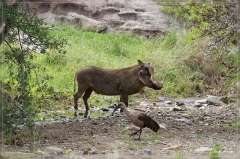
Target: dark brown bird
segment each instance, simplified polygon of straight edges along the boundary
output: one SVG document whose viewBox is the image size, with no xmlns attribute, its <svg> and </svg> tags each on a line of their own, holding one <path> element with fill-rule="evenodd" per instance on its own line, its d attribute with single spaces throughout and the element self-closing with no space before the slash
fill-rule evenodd
<svg viewBox="0 0 240 159">
<path fill-rule="evenodd" d="M 113 116 L 114 112 L 120 108 L 123 110 L 126 115 L 127 116 L 129 117 L 133 124 L 140 128 L 141 129 L 131 134 L 130 136 L 134 136 L 135 135 L 139 132 L 140 132 L 139 136 L 139 140 L 142 132 L 142 129 L 146 127 L 149 128 L 155 132 L 158 132 L 159 126 L 157 122 L 155 121 L 149 116 L 143 112 L 142 112 L 135 110 L 129 111 L 126 106 L 123 102 L 120 102 L 115 108 L 112 113 Z"/>
</svg>

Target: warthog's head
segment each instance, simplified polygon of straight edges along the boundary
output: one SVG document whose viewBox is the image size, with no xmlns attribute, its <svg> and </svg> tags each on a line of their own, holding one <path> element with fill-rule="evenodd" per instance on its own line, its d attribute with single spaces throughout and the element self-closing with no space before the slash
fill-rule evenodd
<svg viewBox="0 0 240 159">
<path fill-rule="evenodd" d="M 152 88 L 156 90 L 160 90 L 163 86 L 163 82 L 161 82 L 157 81 L 154 77 L 154 69 L 151 65 L 151 63 L 143 63 L 142 61 L 138 60 L 139 68 L 140 68 L 139 71 L 139 78 L 142 83 L 146 86 L 150 88 Z"/>
</svg>

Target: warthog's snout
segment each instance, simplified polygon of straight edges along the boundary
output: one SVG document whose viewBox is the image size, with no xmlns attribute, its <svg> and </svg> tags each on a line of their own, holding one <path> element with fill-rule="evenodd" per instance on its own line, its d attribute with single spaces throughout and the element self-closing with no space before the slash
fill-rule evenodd
<svg viewBox="0 0 240 159">
<path fill-rule="evenodd" d="M 152 85 L 151 89 L 152 88 L 155 90 L 161 90 L 163 86 L 163 82 L 161 81 L 162 82 L 158 81 L 152 77 L 151 76 Z"/>
</svg>

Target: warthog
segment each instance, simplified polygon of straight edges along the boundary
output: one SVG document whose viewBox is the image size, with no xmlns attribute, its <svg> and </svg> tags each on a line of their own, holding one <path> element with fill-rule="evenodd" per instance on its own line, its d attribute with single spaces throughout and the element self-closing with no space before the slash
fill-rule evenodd
<svg viewBox="0 0 240 159">
<path fill-rule="evenodd" d="M 78 107 L 77 102 L 84 92 L 83 99 L 86 110 L 89 110 L 88 102 L 87 101 L 93 91 L 98 94 L 107 95 L 120 95 L 120 102 L 123 102 L 128 107 L 128 96 L 137 93 L 141 91 L 143 87 L 148 86 L 146 87 L 152 88 L 156 90 L 160 90 L 163 86 L 163 83 L 158 81 L 154 78 L 154 70 L 150 63 L 144 63 L 138 59 L 138 64 L 127 68 L 117 69 L 112 69 L 114 70 L 100 68 L 92 66 L 86 67 L 76 72 L 75 77 L 78 83 L 78 92 L 74 96 L 74 102 L 75 106 L 74 107 L 77 111 Z"/>
</svg>

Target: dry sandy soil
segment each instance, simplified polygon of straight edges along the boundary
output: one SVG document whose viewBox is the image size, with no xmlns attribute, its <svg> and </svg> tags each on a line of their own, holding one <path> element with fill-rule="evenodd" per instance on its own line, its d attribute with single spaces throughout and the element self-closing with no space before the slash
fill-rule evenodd
<svg viewBox="0 0 240 159">
<path fill-rule="evenodd" d="M 13 151 L 24 152 L 30 152 L 34 154 L 29 158 L 106 158 L 194 158 L 210 158 L 208 151 L 197 152 L 197 149 L 203 147 L 214 149 L 216 144 L 219 144 L 221 148 L 220 152 L 218 153 L 221 158 L 240 158 L 239 147 L 240 136 L 236 128 L 236 121 L 239 116 L 239 111 L 236 107 L 236 103 L 232 103 L 224 106 L 214 106 L 210 105 L 200 108 L 183 105 L 180 109 L 174 110 L 166 108 L 157 108 L 157 106 L 151 106 L 139 107 L 140 109 L 147 110 L 148 114 L 158 122 L 161 127 L 157 134 L 147 128 L 144 129 L 140 140 L 137 140 L 138 136 L 130 137 L 129 135 L 134 129 L 130 121 L 125 115 L 118 112 L 113 116 L 107 116 L 113 110 L 109 107 L 109 112 L 101 111 L 100 117 L 95 118 L 87 117 L 89 118 L 66 119 L 61 122 L 47 123 L 39 127 L 43 135 L 41 139 L 35 142 L 31 142 L 28 137 L 19 139 L 19 146 L 15 146 L 5 147 L 5 151 L 8 151 L 5 156 L 13 156 Z M 52 146 L 60 148 L 64 151 L 59 154 L 55 153 L 51 154 L 45 152 L 45 147 Z"/>
</svg>

